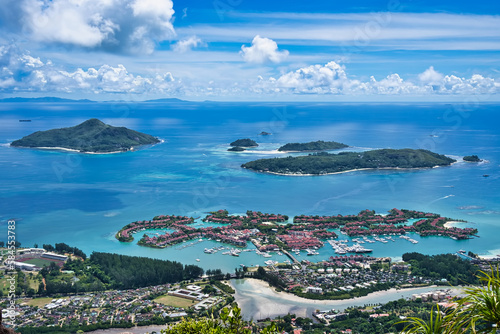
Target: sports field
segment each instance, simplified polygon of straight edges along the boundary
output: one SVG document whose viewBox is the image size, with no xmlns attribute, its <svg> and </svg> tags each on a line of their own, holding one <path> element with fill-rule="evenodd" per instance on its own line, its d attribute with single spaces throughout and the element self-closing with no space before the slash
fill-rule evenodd
<svg viewBox="0 0 500 334">
<path fill-rule="evenodd" d="M 45 266 L 49 266 L 51 262 L 55 262 L 56 261 L 52 261 L 43 259 L 33 258 L 35 259 L 30 259 L 23 262 L 25 263 L 32 264 L 37 266 L 41 268 Z M 57 262 L 56 263 L 57 265 Z"/>
</svg>

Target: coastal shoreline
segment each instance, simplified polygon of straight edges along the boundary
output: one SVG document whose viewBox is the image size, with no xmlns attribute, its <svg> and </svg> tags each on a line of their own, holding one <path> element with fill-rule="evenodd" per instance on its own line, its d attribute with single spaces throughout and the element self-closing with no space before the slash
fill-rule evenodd
<svg viewBox="0 0 500 334">
<path fill-rule="evenodd" d="M 300 297 L 288 292 L 283 291 L 279 292 L 276 292 L 274 287 L 270 286 L 268 282 L 259 279 L 251 278 L 245 278 L 245 282 L 246 281 L 253 287 L 256 292 L 262 292 L 261 288 L 262 289 L 267 289 L 268 290 L 266 294 L 270 297 L 274 296 L 278 296 L 282 299 L 295 303 L 311 303 L 319 305 L 328 305 L 343 304 L 350 301 L 356 302 L 361 301 L 375 297 L 379 297 L 385 295 L 389 293 L 395 293 L 403 291 L 408 292 L 416 291 L 428 288 L 436 288 L 439 286 L 435 285 L 420 287 L 416 287 L 400 289 L 392 288 L 385 290 L 373 292 L 365 296 L 349 298 L 345 299 L 327 299 L 323 300 L 315 299 L 311 299 Z"/>
<path fill-rule="evenodd" d="M 36 149 L 45 150 L 49 150 L 64 151 L 76 153 L 91 154 L 98 154 L 96 155 L 105 154 L 110 154 L 123 153 L 131 151 L 132 150 L 122 151 L 102 152 L 94 152 L 90 151 L 86 152 L 83 152 L 79 150 L 66 148 L 60 147 L 21 147 L 24 148 Z"/>
<path fill-rule="evenodd" d="M 294 314 L 301 317 L 311 317 L 315 310 L 329 310 L 334 309 L 341 312 L 350 307 L 360 306 L 377 303 L 385 303 L 402 298 L 411 298 L 413 294 L 418 294 L 427 292 L 451 289 L 451 295 L 460 295 L 463 291 L 461 287 L 439 286 L 435 285 L 423 287 L 419 287 L 404 289 L 392 289 L 370 293 L 366 296 L 339 300 L 315 300 L 298 297 L 286 292 L 277 292 L 265 282 L 249 278 L 242 280 L 231 280 L 232 287 L 236 290 L 235 299 L 238 305 L 242 310 L 243 319 L 253 319 L 274 318 L 278 316 L 283 316 L 287 314 Z"/>
<path fill-rule="evenodd" d="M 132 151 L 135 151 L 137 147 L 145 146 L 146 145 L 134 146 L 127 150 L 123 151 L 100 152 L 87 151 L 83 152 L 79 150 L 61 147 L 33 147 L 17 146 L 13 146 L 12 147 L 10 143 L 9 144 L 5 144 L 11 147 L 27 149 L 46 150 L 60 151 L 76 153 L 88 154 L 95 155 L 100 155 L 113 154 L 124 153 Z M 166 142 L 162 139 L 158 139 L 161 141 L 160 142 L 155 144 L 151 144 L 151 147 L 152 146 Z"/>
<path fill-rule="evenodd" d="M 457 225 L 464 224 L 468 223 L 467 222 L 459 221 L 450 221 L 446 222 L 443 226 L 443 227 L 448 228 L 457 227 Z"/>
<path fill-rule="evenodd" d="M 332 175 L 341 174 L 360 171 L 365 171 L 374 170 L 372 171 L 381 170 L 415 170 L 432 169 L 437 167 L 425 167 L 407 168 L 393 167 L 371 168 L 362 168 L 336 172 L 320 174 L 311 174 L 289 173 L 281 173 L 249 169 L 251 168 L 242 167 L 242 168 L 259 173 L 266 174 L 278 175 L 283 176 L 317 176 Z M 446 166 L 436 166 L 439 167 L 448 167 Z"/>
</svg>

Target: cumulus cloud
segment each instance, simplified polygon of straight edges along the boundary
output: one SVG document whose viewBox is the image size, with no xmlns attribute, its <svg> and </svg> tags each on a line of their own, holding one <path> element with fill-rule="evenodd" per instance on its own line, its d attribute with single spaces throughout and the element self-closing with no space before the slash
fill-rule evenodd
<svg viewBox="0 0 500 334">
<path fill-rule="evenodd" d="M 172 20 L 174 12 L 172 0 L 4 0 L 7 2 L 0 11 L 0 19 L 8 30 L 20 33 L 27 37 L 40 42 L 67 45 L 93 49 L 99 49 L 114 52 L 137 53 L 152 53 L 156 43 L 170 38 L 175 35 Z"/>
<path fill-rule="evenodd" d="M 323 91 L 338 92 L 342 90 L 344 85 L 348 84 L 347 76 L 343 67 L 332 61 L 323 66 L 319 65 L 313 65 L 290 72 L 283 75 L 276 80 L 276 85 L 279 87 L 292 89 L 297 92 L 307 93 L 311 93 Z"/>
<path fill-rule="evenodd" d="M 181 40 L 174 44 L 172 48 L 175 52 L 184 53 L 191 50 L 193 48 L 204 45 L 201 39 L 195 36 L 192 36 L 187 39 Z"/>
<path fill-rule="evenodd" d="M 360 80 L 349 75 L 345 66 L 335 61 L 302 67 L 282 74 L 276 77 L 265 77 L 260 75 L 256 81 L 219 80 L 205 75 L 192 78 L 176 78 L 169 72 L 147 74 L 131 73 L 123 64 L 103 64 L 99 66 L 84 68 L 66 68 L 43 57 L 39 57 L 12 45 L 0 45 L 0 93 L 8 94 L 25 92 L 48 93 L 67 93 L 76 95 L 91 94 L 139 94 L 165 96 L 206 96 L 225 97 L 258 94 L 262 95 L 273 94 L 304 94 L 353 96 L 368 95 L 428 96 L 433 95 L 475 95 L 482 94 L 491 95 L 500 93 L 500 82 L 494 78 L 478 74 L 467 77 L 440 74 L 431 67 L 413 79 L 407 79 L 394 72 L 383 78 L 376 79 L 372 76 L 366 80 Z M 231 71 L 231 67 L 226 67 L 225 71 Z"/>
<path fill-rule="evenodd" d="M 39 58 L 34 57 L 27 53 L 23 52 L 12 46 L 2 46 L 0 52 L 0 92 L 54 92 L 102 94 L 106 93 L 137 94 L 151 93 L 162 94 L 176 91 L 179 87 L 170 72 L 156 74 L 149 76 L 143 76 L 129 73 L 125 66 L 120 64 L 113 66 L 105 64 L 97 68 L 77 69 L 73 71 L 68 71 L 57 67 L 50 61 L 43 61 Z"/>
<path fill-rule="evenodd" d="M 345 67 L 332 61 L 324 65 L 313 65 L 301 68 L 284 74 L 277 78 L 271 77 L 266 80 L 260 76 L 253 87 L 253 92 L 264 93 L 319 94 L 360 95 L 358 94 L 373 95 L 418 95 L 441 94 L 445 95 L 460 94 L 497 94 L 500 90 L 500 83 L 494 79 L 475 74 L 468 78 L 462 78 L 452 75 L 444 75 L 436 71 L 431 67 L 419 75 L 417 82 L 405 80 L 396 72 L 380 80 L 376 80 L 372 75 L 368 81 L 363 81 L 349 77 L 345 71 Z"/>
<path fill-rule="evenodd" d="M 430 66 L 429 68 L 422 73 L 417 76 L 422 83 L 432 85 L 437 85 L 441 83 L 444 78 L 444 76 L 440 73 L 436 71 L 435 71 L 433 66 Z"/>
<path fill-rule="evenodd" d="M 256 35 L 252 41 L 252 45 L 249 47 L 242 45 L 240 53 L 245 61 L 250 63 L 254 63 L 261 64 L 267 62 L 279 63 L 283 61 L 290 53 L 286 50 L 282 51 L 278 51 L 278 46 L 276 42 L 271 39 L 263 38 L 258 35 Z"/>
</svg>

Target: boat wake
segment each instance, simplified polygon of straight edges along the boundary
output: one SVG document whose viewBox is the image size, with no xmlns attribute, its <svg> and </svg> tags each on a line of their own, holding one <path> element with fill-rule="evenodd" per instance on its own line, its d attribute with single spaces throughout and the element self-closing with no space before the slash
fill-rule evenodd
<svg viewBox="0 0 500 334">
<path fill-rule="evenodd" d="M 445 196 L 437 199 L 429 203 L 431 204 L 441 200 L 445 199 L 456 196 L 452 194 Z"/>
</svg>

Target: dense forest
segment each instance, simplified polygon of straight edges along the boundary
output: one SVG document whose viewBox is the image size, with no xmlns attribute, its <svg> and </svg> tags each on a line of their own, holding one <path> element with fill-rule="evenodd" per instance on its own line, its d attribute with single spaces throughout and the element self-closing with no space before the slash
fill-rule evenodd
<svg viewBox="0 0 500 334">
<path fill-rule="evenodd" d="M 132 256 L 94 252 L 87 260 L 73 259 L 68 259 L 62 269 L 73 273 L 62 272 L 60 267 L 53 263 L 49 266 L 44 267 L 40 272 L 41 276 L 45 279 L 45 285 L 40 283 L 38 291 L 39 295 L 50 295 L 58 293 L 71 293 L 97 291 L 102 291 L 108 289 L 127 289 L 144 287 L 193 279 L 201 277 L 204 272 L 202 268 L 194 265 L 184 265 L 175 261 L 162 260 Z"/>
<path fill-rule="evenodd" d="M 183 265 L 179 262 L 166 260 L 161 260 L 142 257 L 105 253 L 93 252 L 90 257 L 90 261 L 95 264 L 99 265 L 103 272 L 111 278 L 114 283 L 114 287 L 121 289 L 136 288 L 161 284 L 178 282 L 182 280 L 188 280 L 200 277 L 204 271 L 200 267 L 193 265 Z"/>
<path fill-rule="evenodd" d="M 329 141 L 325 142 L 320 140 L 321 141 L 317 141 L 305 143 L 289 143 L 282 146 L 277 151 L 317 151 L 332 150 L 345 148 L 349 146 L 342 143 L 333 141 Z"/>
<path fill-rule="evenodd" d="M 478 282 L 476 275 L 478 270 L 478 267 L 471 263 L 471 261 L 463 259 L 453 254 L 425 255 L 415 252 L 403 254 L 402 259 L 410 264 L 412 275 L 419 276 L 430 277 L 435 279 L 446 278 L 446 284 L 456 285 L 463 284 L 474 284 Z"/>
<path fill-rule="evenodd" d="M 160 143 L 158 139 L 150 135 L 139 132 L 122 127 L 114 127 L 106 124 L 97 119 L 90 119 L 78 125 L 72 127 L 42 131 L 38 131 L 22 138 L 11 143 L 11 146 L 18 147 L 29 147 L 33 148 L 40 147 L 58 147 L 78 150 L 82 152 L 105 152 L 126 151 L 133 147 L 142 145 Z"/>
<path fill-rule="evenodd" d="M 438 166 L 446 166 L 456 161 L 447 157 L 427 150 L 401 149 L 381 149 L 363 152 L 343 152 L 336 154 L 332 154 L 324 152 L 304 156 L 264 159 L 260 159 L 243 164 L 241 167 L 262 172 L 270 172 L 280 174 L 313 174 L 318 175 L 358 169 L 399 168 L 428 168 Z"/>
</svg>

